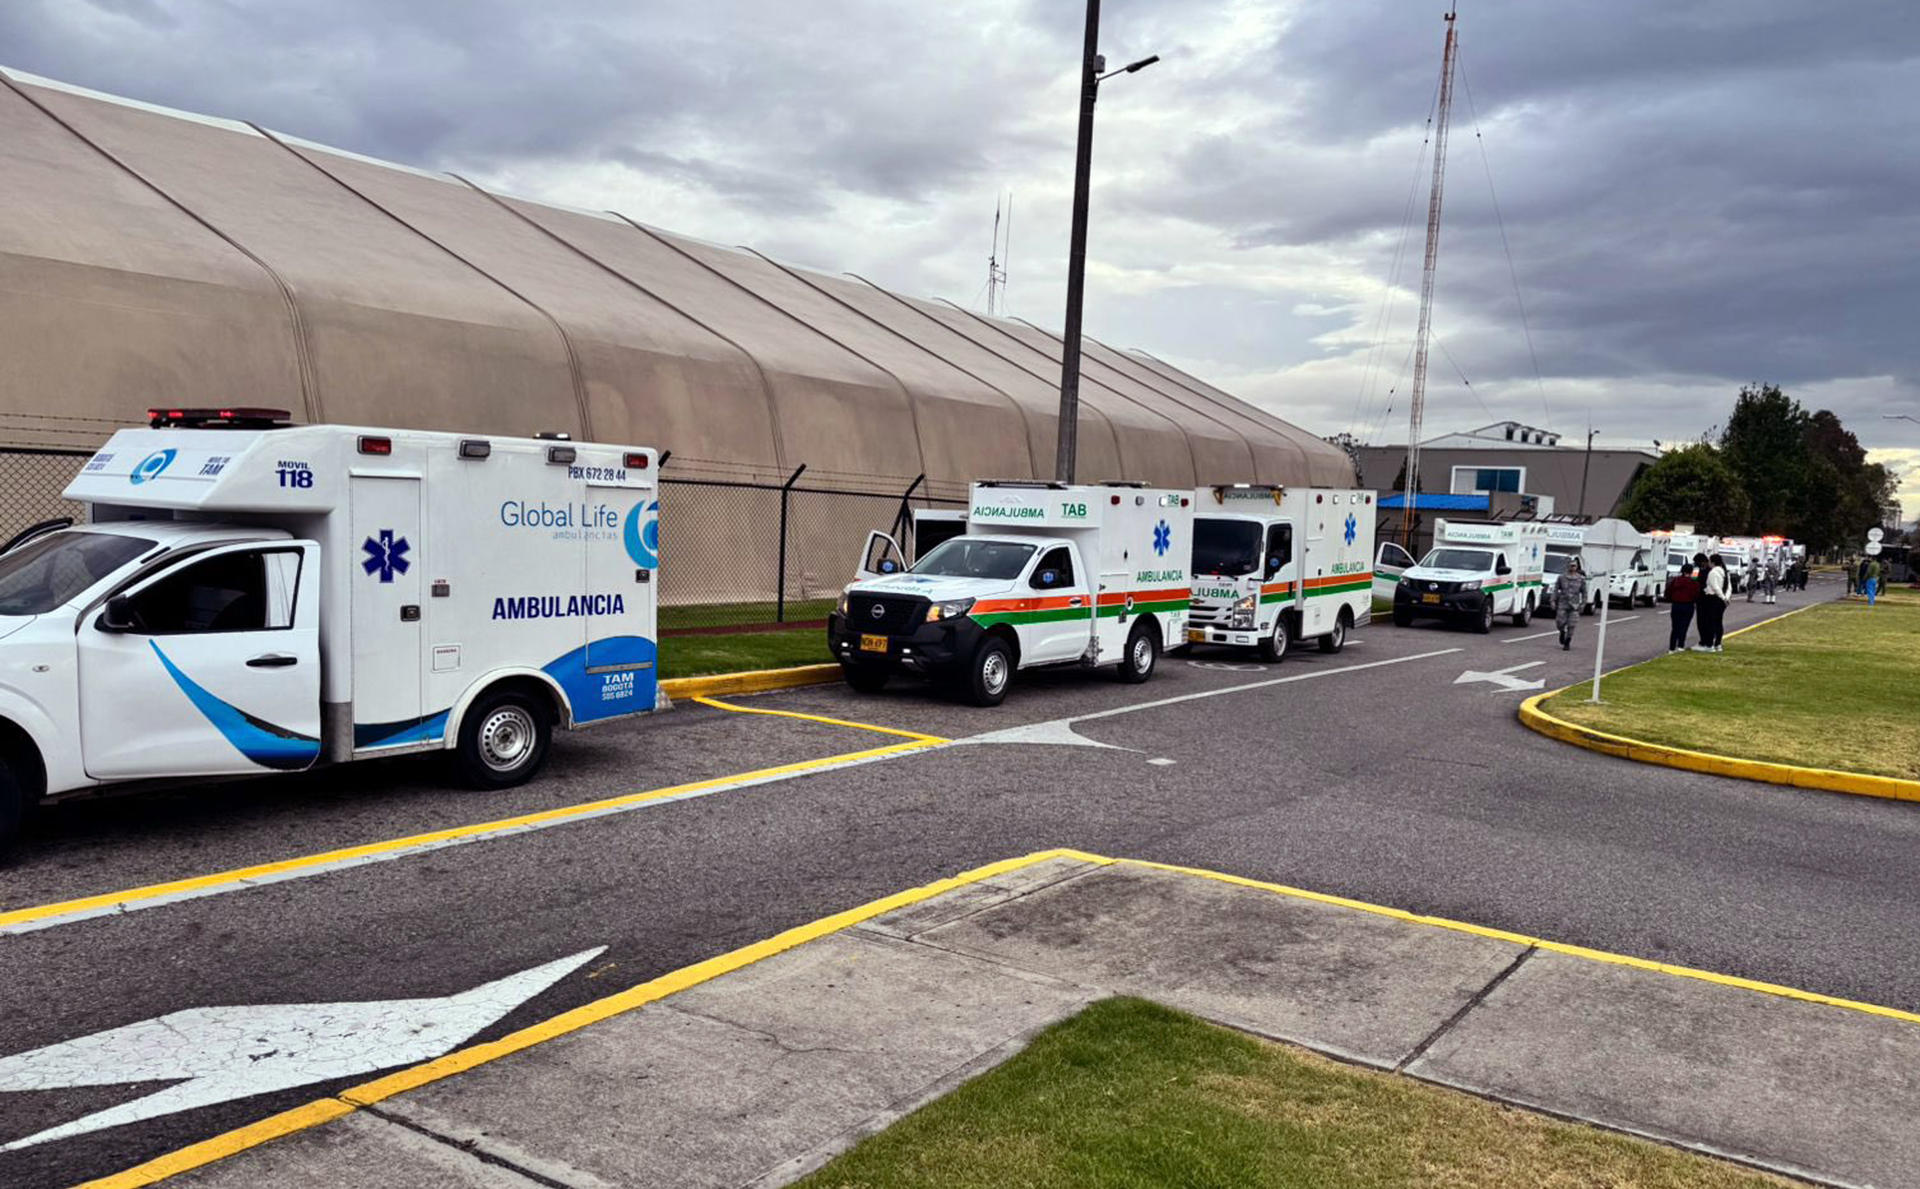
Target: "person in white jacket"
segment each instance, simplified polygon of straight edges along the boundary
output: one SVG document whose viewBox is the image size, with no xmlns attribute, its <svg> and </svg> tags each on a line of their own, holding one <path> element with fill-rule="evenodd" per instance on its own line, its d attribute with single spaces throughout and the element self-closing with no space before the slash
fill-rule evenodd
<svg viewBox="0 0 1920 1189">
<path fill-rule="evenodd" d="M 1708 558 L 1701 558 L 1706 574 L 1698 606 L 1701 642 L 1695 650 L 1716 653 L 1722 651 L 1721 641 L 1730 584 L 1723 556 L 1717 553 Z"/>
</svg>

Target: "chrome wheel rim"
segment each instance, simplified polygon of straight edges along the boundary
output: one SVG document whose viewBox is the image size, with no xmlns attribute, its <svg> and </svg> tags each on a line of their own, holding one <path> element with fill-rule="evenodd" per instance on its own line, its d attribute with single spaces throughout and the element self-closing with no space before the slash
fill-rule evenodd
<svg viewBox="0 0 1920 1189">
<path fill-rule="evenodd" d="M 1149 638 L 1143 635 L 1134 642 L 1132 653 L 1132 663 L 1136 672 L 1144 673 L 1150 669 L 1152 662 L 1152 644 Z"/>
<path fill-rule="evenodd" d="M 536 735 L 536 728 L 531 714 L 520 706 L 503 706 L 493 711 L 482 723 L 478 734 L 479 754 L 482 761 L 489 769 L 499 772 L 509 772 L 523 765 L 532 754 Z"/>
<path fill-rule="evenodd" d="M 1007 684 L 1009 672 L 1006 654 L 996 651 L 985 657 L 982 668 L 982 684 L 990 694 L 999 694 Z"/>
</svg>

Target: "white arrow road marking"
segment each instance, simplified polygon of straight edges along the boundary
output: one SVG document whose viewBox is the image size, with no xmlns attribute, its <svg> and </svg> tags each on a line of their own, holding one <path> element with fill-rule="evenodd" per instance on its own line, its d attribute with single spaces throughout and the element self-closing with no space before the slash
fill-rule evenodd
<svg viewBox="0 0 1920 1189">
<path fill-rule="evenodd" d="M 1544 661 L 1534 661 L 1511 666 L 1505 669 L 1491 672 L 1465 671 L 1452 684 L 1484 682 L 1500 686 L 1509 691 L 1537 690 L 1544 687 L 1544 680 L 1525 681 L 1509 675 L 1519 671 L 1543 665 Z"/>
<path fill-rule="evenodd" d="M 0 1146 L 3 1152 L 199 1107 L 435 1058 L 449 1051 L 601 953 L 604 945 L 445 998 L 193 1008 L 0 1059 L 0 1090 L 17 1092 L 162 1081 L 177 1082 L 155 1093 Z"/>
<path fill-rule="evenodd" d="M 953 741 L 955 746 L 982 744 L 1045 744 L 1136 751 L 1140 749 L 1122 748 L 1086 738 L 1074 732 L 1070 720 L 1053 720 L 994 731 Z"/>
</svg>

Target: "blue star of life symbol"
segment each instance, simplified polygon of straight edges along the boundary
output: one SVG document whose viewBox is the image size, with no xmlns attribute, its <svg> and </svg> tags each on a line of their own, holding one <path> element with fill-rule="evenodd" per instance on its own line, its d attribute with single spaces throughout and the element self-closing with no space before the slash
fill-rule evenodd
<svg viewBox="0 0 1920 1189">
<path fill-rule="evenodd" d="M 363 550 L 369 555 L 362 563 L 365 572 L 370 575 L 378 574 L 380 583 L 392 583 L 396 573 L 405 574 L 411 566 L 405 555 L 411 550 L 406 537 L 396 539 L 393 530 L 379 530 L 378 538 L 368 537 L 363 544 Z"/>
<path fill-rule="evenodd" d="M 1345 543 L 1350 546 L 1354 543 L 1357 535 L 1357 519 L 1352 513 L 1345 520 L 1344 533 Z"/>
<path fill-rule="evenodd" d="M 1171 546 L 1171 530 L 1166 521 L 1162 520 L 1155 527 L 1153 535 L 1153 547 L 1157 555 L 1164 555 Z"/>
</svg>

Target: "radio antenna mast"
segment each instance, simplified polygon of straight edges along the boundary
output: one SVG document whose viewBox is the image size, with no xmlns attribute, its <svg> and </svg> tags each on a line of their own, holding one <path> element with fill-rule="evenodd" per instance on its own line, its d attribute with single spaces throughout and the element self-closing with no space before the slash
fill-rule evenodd
<svg viewBox="0 0 1920 1189">
<path fill-rule="evenodd" d="M 997 197 L 992 251 L 989 256 L 987 290 L 987 311 L 990 316 L 1005 315 L 1006 303 L 1005 293 L 1007 282 L 1006 261 L 1010 251 L 1012 197 L 1010 190 L 1003 198 Z M 1003 204 L 1005 231 L 1003 240 Z"/>
<path fill-rule="evenodd" d="M 1405 475 L 1403 526 L 1404 543 L 1410 550 L 1419 485 L 1419 458 L 1423 421 L 1433 296 L 1441 218 L 1448 134 L 1457 46 L 1455 23 L 1457 8 L 1445 14 L 1446 29 L 1441 79 L 1436 111 L 1433 146 L 1433 167 L 1410 406 L 1410 423 Z"/>
</svg>

